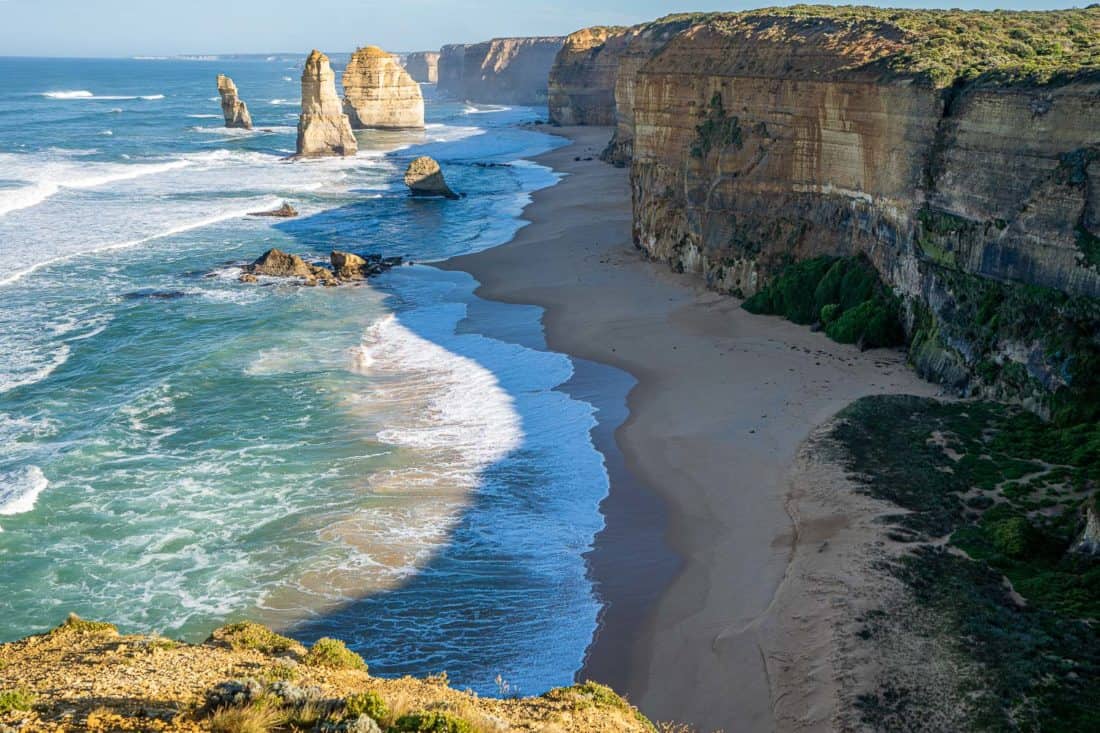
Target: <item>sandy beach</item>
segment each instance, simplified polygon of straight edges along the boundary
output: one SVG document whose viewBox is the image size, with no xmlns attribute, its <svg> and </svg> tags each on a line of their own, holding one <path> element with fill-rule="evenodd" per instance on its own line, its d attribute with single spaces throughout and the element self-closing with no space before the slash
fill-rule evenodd
<svg viewBox="0 0 1100 733">
<path fill-rule="evenodd" d="M 912 374 L 901 352 L 878 350 L 865 353 L 778 318 L 750 315 L 733 298 L 706 291 L 698 279 L 673 273 L 662 263 L 649 262 L 632 246 L 628 171 L 604 164 L 596 157 L 611 134 L 607 128 L 559 128 L 573 144 L 548 153 L 537 161 L 567 174 L 559 185 L 536 193 L 523 217 L 531 222 L 509 245 L 449 261 L 445 266 L 470 272 L 482 283 L 479 295 L 493 300 L 542 305 L 548 345 L 555 350 L 626 371 L 638 381 L 627 397 L 629 416 L 614 435 L 624 466 L 612 472 L 611 498 L 603 506 L 611 530 L 629 532 L 622 492 L 652 491 L 660 500 L 654 511 L 665 515 L 665 543 L 680 558 L 676 573 L 636 574 L 636 583 L 658 584 L 650 596 L 599 581 L 616 563 L 599 564 L 600 544 L 594 553 L 593 574 L 610 609 L 590 651 L 586 674 L 601 674 L 654 720 L 686 722 L 703 731 L 769 731 L 777 728 L 776 702 L 786 682 L 768 675 L 813 667 L 813 659 L 798 665 L 776 664 L 830 629 L 803 623 L 800 633 L 785 638 L 786 598 L 805 598 L 805 593 L 780 592 L 798 544 L 799 524 L 814 519 L 789 512 L 795 459 L 810 431 L 855 398 L 884 393 L 935 394 L 935 389 Z M 811 540 L 820 545 L 841 523 L 817 526 Z M 615 629 L 616 610 L 637 625 L 625 635 Z M 813 654 L 828 654 L 823 643 Z"/>
</svg>

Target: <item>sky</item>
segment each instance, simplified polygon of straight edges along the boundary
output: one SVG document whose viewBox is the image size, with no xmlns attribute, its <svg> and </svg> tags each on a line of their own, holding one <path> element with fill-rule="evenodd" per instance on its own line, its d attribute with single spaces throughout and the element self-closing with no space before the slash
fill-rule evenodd
<svg viewBox="0 0 1100 733">
<path fill-rule="evenodd" d="M 788 3 L 766 0 L 755 3 L 709 0 L 267 0 L 0 0 L 0 56 L 101 56 L 305 52 L 315 47 L 330 52 L 348 51 L 370 43 L 394 51 L 438 49 L 442 44 L 475 42 L 499 36 L 562 35 L 592 24 L 627 25 L 682 11 L 733 10 Z M 1041 9 L 1073 6 L 1072 0 L 928 1 L 897 0 L 881 4 L 899 7 L 939 7 Z"/>
</svg>

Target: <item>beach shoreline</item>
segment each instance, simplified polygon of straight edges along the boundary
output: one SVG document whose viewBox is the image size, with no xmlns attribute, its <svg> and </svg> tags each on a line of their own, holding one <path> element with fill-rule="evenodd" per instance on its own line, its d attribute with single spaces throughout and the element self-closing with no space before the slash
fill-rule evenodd
<svg viewBox="0 0 1100 733">
<path fill-rule="evenodd" d="M 597 541 L 590 564 L 601 599 L 611 609 L 631 606 L 638 630 L 627 635 L 612 633 L 610 610 L 590 647 L 582 677 L 621 666 L 609 681 L 654 720 L 687 722 L 700 730 L 774 730 L 774 683 L 768 670 L 774 636 L 766 630 L 778 612 L 777 593 L 786 576 L 797 540 L 787 502 L 796 453 L 813 428 L 859 397 L 887 393 L 933 394 L 937 389 L 915 377 L 900 351 L 861 351 L 777 318 L 750 315 L 733 298 L 706 291 L 699 279 L 674 273 L 662 264 L 649 261 L 632 245 L 628 172 L 600 162 L 597 156 L 610 135 L 609 127 L 554 128 L 572 142 L 534 159 L 566 175 L 557 185 L 536 192 L 522 217 L 530 222 L 506 245 L 445 261 L 440 266 L 470 272 L 481 284 L 476 293 L 486 299 L 541 306 L 548 347 L 581 359 L 620 368 L 638 380 L 627 399 L 629 415 L 614 435 L 627 474 L 658 496 L 667 515 L 666 543 L 682 564 L 670 582 L 665 582 L 651 608 L 632 608 L 635 599 L 620 585 L 601 583 L 598 554 L 611 550 Z M 608 526 L 629 534 L 630 520 L 616 514 L 614 502 L 602 505 Z M 624 471 L 611 474 L 611 497 L 623 493 Z M 651 582 L 642 572 L 637 582 Z"/>
</svg>

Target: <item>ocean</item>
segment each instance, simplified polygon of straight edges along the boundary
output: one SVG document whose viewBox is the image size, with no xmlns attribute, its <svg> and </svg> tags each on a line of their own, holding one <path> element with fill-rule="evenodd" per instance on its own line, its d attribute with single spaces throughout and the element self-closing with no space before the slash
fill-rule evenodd
<svg viewBox="0 0 1100 733">
<path fill-rule="evenodd" d="M 545 348 L 538 308 L 482 302 L 469 275 L 435 269 L 431 262 L 505 243 L 524 224 L 519 215 L 532 192 L 557 182 L 556 173 L 528 159 L 560 143 L 529 125 L 543 110 L 444 102 L 426 86 L 428 127 L 423 132 L 359 132 L 360 153 L 352 158 L 292 162 L 303 55 L 213 60 L 0 59 L 0 612 L 0 642 L 56 626 L 68 612 L 115 622 L 126 633 L 157 633 L 198 642 L 225 621 L 255 618 L 308 642 L 324 634 L 344 638 L 381 675 L 447 673 L 456 685 L 495 695 L 498 675 L 514 692 L 535 693 L 572 681 L 593 635 L 600 606 L 583 558 L 604 523 L 598 508 L 609 487 L 603 459 L 592 443 L 596 408 L 561 389 L 575 371 L 570 358 Z M 404 257 L 410 262 L 362 285 L 333 288 L 239 284 L 239 267 L 273 246 L 322 261 L 331 249 Z M 411 199 L 400 180 L 406 163 L 421 153 L 438 158 L 461 201 Z M 215 83 L 217 73 L 232 75 L 257 124 L 251 133 L 223 129 Z M 302 213 L 289 221 L 246 217 L 284 200 Z"/>
</svg>

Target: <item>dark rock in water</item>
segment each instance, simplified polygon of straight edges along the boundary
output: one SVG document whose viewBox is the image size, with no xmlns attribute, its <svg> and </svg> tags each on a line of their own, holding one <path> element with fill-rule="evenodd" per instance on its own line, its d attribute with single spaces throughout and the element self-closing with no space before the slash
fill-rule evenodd
<svg viewBox="0 0 1100 733">
<path fill-rule="evenodd" d="M 171 300 L 185 297 L 188 293 L 181 291 L 140 290 L 127 293 L 122 296 L 125 300 L 154 299 Z"/>
<path fill-rule="evenodd" d="M 475 162 L 474 165 L 475 167 L 486 168 L 508 168 L 512 167 L 510 163 L 490 162 Z"/>
<path fill-rule="evenodd" d="M 382 258 L 379 254 L 362 256 L 346 252 L 332 251 L 330 255 L 332 269 L 309 263 L 298 256 L 273 249 L 266 252 L 253 263 L 244 267 L 238 280 L 243 283 L 257 283 L 259 276 L 299 279 L 304 286 L 337 286 L 343 281 L 362 280 L 401 264 L 402 257 Z"/>
<path fill-rule="evenodd" d="M 404 175 L 404 181 L 414 196 L 433 196 L 454 199 L 460 198 L 446 183 L 438 162 L 427 156 L 421 156 L 410 163 Z"/>
<path fill-rule="evenodd" d="M 372 264 L 360 256 L 350 253 L 333 250 L 330 255 L 331 262 L 335 275 L 342 280 L 350 280 L 363 279 L 374 273 L 372 269 Z"/>
<path fill-rule="evenodd" d="M 298 216 L 298 211 L 293 208 L 289 203 L 284 202 L 280 207 L 266 212 L 251 212 L 249 216 L 263 217 L 290 218 Z"/>
</svg>

